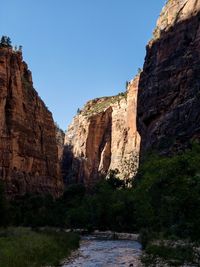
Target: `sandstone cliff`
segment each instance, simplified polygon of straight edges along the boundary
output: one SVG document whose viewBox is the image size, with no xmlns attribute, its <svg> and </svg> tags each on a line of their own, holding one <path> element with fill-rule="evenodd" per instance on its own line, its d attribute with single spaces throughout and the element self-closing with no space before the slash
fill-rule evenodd
<svg viewBox="0 0 200 267">
<path fill-rule="evenodd" d="M 188 146 L 190 140 L 200 139 L 200 43 L 200 0 L 169 0 L 161 13 L 153 38 L 147 47 L 147 53 L 139 84 L 138 105 L 138 127 L 141 138 L 141 151 L 142 157 L 148 151 L 156 150 L 160 153 L 176 153 Z"/>
<path fill-rule="evenodd" d="M 140 138 L 137 132 L 136 125 L 136 106 L 138 83 L 139 78 L 138 76 L 128 85 L 127 92 L 113 97 L 106 97 L 92 100 L 85 105 L 82 111 L 74 117 L 73 121 L 66 132 L 64 153 L 63 168 L 65 180 L 68 182 L 83 182 L 88 188 L 94 184 L 103 176 L 107 175 L 108 171 L 118 169 L 122 178 L 128 178 L 134 175 L 137 168 L 138 160 L 138 154 L 140 143 Z"/>
<path fill-rule="evenodd" d="M 61 167 L 63 155 L 64 144 L 65 134 L 63 130 L 56 124 L 55 123 L 56 133 L 56 140 L 58 152 L 58 158 L 60 166 Z"/>
<path fill-rule="evenodd" d="M 21 52 L 17 52 L 8 47 L 1 47 L 0 50 L 0 179 L 4 181 L 6 185 L 6 192 L 11 197 L 29 192 L 49 193 L 56 197 L 62 192 L 63 184 L 60 174 L 60 170 L 58 160 L 58 150 L 56 142 L 55 127 L 51 114 L 33 87 L 31 74 L 25 62 L 23 62 Z"/>
</svg>

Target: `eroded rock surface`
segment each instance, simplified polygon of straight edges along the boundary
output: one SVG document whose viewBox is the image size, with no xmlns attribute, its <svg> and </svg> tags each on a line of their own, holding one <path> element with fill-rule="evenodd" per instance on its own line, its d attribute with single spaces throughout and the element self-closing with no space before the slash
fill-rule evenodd
<svg viewBox="0 0 200 267">
<path fill-rule="evenodd" d="M 140 139 L 136 127 L 136 103 L 139 75 L 128 85 L 127 92 L 113 97 L 106 97 L 92 100 L 88 102 L 80 113 L 75 116 L 66 133 L 63 166 L 65 180 L 68 182 L 82 182 L 89 187 L 94 185 L 103 176 L 107 175 L 108 171 L 118 169 L 121 177 L 126 178 L 132 177 L 135 173 L 138 163 L 138 153 L 140 145 Z"/>
<path fill-rule="evenodd" d="M 188 146 L 190 140 L 200 139 L 200 42 L 200 0 L 169 0 L 163 10 L 157 23 L 156 34 L 147 47 L 147 53 L 143 70 L 139 84 L 138 107 L 138 128 L 141 135 L 141 151 L 142 157 L 148 151 L 157 151 L 163 154 L 176 153 Z"/>
<path fill-rule="evenodd" d="M 33 87 L 31 72 L 23 61 L 21 52 L 16 52 L 9 48 L 0 48 L 0 179 L 5 182 L 7 194 L 12 197 L 18 195 L 22 195 L 28 192 L 47 193 L 57 196 L 62 192 L 63 186 L 58 159 L 58 150 L 56 142 L 55 127 L 51 114 Z"/>
</svg>

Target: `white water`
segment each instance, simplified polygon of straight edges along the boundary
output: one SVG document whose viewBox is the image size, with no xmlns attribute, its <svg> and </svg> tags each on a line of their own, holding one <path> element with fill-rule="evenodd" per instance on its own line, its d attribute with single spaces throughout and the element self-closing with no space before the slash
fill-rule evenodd
<svg viewBox="0 0 200 267">
<path fill-rule="evenodd" d="M 78 266 L 85 267 L 128 267 L 130 266 L 137 267 L 141 266 L 139 262 L 139 258 L 141 254 L 141 247 L 140 243 L 134 241 L 120 240 L 97 240 L 91 237 L 87 237 L 82 240 L 80 248 L 75 258 L 66 263 L 63 267 L 80 267 Z"/>
</svg>

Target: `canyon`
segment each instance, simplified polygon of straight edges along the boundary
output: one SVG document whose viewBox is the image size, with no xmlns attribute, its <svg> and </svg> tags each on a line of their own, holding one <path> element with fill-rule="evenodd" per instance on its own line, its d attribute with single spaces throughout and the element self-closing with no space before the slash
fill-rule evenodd
<svg viewBox="0 0 200 267">
<path fill-rule="evenodd" d="M 136 115 L 139 75 L 127 84 L 127 91 L 116 96 L 99 98 L 89 101 L 78 113 L 74 118 L 65 135 L 63 162 L 64 180 L 68 183 L 84 183 L 88 187 L 92 187 L 99 180 L 106 177 L 109 173 L 109 171 L 114 170 L 120 178 L 125 179 L 133 177 L 137 171 L 140 142 L 140 137 L 136 128 Z"/>
<path fill-rule="evenodd" d="M 9 229 L 1 231 L 2 252 L 0 262 L 4 258 L 13 266 L 23 266 L 29 261 L 36 267 L 35 260 L 41 261 L 37 266 L 53 266 L 65 257 L 70 250 L 78 248 L 79 238 L 77 234 L 94 233 L 81 239 L 80 247 L 69 259 L 61 262 L 60 266 L 93 266 L 105 264 L 105 266 L 199 266 L 200 220 L 200 181 L 199 177 L 200 161 L 200 63 L 200 0 L 168 0 L 162 10 L 152 37 L 146 48 L 146 55 L 143 67 L 131 81 L 126 83 L 126 90 L 114 96 L 106 96 L 89 100 L 76 114 L 66 132 L 62 131 L 54 121 L 51 113 L 34 88 L 31 71 L 23 60 L 21 48 L 13 48 L 8 37 L 0 41 L 0 225 Z M 85 93 L 81 77 L 76 75 L 75 84 Z M 96 88 L 91 74 L 89 83 Z M 72 93 L 77 97 L 77 92 L 70 87 Z M 63 78 L 63 72 L 59 70 L 59 77 Z M 10 225 L 20 227 L 10 229 Z M 58 52 L 56 47 L 51 54 Z M 140 240 L 141 244 L 132 240 Z M 37 231 L 30 231 L 31 227 Z"/>
<path fill-rule="evenodd" d="M 56 128 L 51 113 L 45 105 L 34 88 L 31 73 L 26 64 L 23 60 L 21 51 L 15 51 L 10 47 L 1 47 L 0 50 L 0 180 L 4 181 L 6 194 L 11 197 L 18 196 L 28 193 L 49 193 L 56 197 L 62 193 L 63 189 L 63 182 L 61 176 L 61 172 L 58 157 L 58 147 L 56 141 Z"/>
<path fill-rule="evenodd" d="M 98 98 L 88 101 L 73 119 L 65 134 L 57 128 L 53 120 L 52 115 L 34 88 L 31 73 L 27 65 L 23 60 L 21 51 L 17 51 L 10 47 L 0 47 L 0 179 L 5 182 L 7 194 L 13 196 L 22 195 L 26 193 L 49 193 L 56 197 L 63 193 L 64 183 L 83 183 L 86 187 L 91 188 L 100 180 L 108 176 L 111 171 L 115 171 L 119 178 L 127 180 L 134 177 L 137 172 L 139 158 L 143 159 L 148 152 L 155 152 L 161 154 L 176 154 L 188 147 L 191 143 L 200 140 L 200 118 L 199 114 L 200 96 L 199 68 L 200 54 L 200 0 L 168 0 L 159 17 L 153 38 L 149 41 L 143 69 L 136 77 L 127 84 L 126 91 L 115 96 Z"/>
<path fill-rule="evenodd" d="M 185 149 L 200 138 L 199 94 L 200 90 L 199 75 L 199 65 L 200 55 L 199 51 L 200 31 L 200 1 L 188 0 L 168 0 L 159 17 L 153 35 L 147 46 L 147 51 L 143 69 L 140 74 L 128 85 L 128 89 L 123 97 L 119 95 L 114 97 L 95 99 L 88 102 L 80 113 L 75 116 L 65 135 L 64 161 L 64 180 L 70 182 L 83 182 L 89 186 L 108 174 L 110 170 L 118 170 L 118 176 L 125 179 L 132 177 L 137 173 L 138 159 L 139 154 L 141 159 L 150 153 L 158 153 L 163 155 L 176 154 Z"/>
</svg>

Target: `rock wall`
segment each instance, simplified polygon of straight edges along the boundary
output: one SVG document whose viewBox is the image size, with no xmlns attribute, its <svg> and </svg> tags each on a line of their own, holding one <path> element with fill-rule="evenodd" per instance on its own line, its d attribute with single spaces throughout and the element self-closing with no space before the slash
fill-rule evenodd
<svg viewBox="0 0 200 267">
<path fill-rule="evenodd" d="M 138 163 L 138 153 L 140 145 L 140 138 L 137 132 L 136 125 L 136 104 L 138 84 L 139 77 L 137 76 L 128 86 L 126 93 L 111 97 L 106 97 L 92 100 L 88 102 L 80 112 L 80 113 L 75 116 L 65 135 L 65 143 L 63 165 L 63 172 L 66 182 L 78 182 L 83 183 L 88 187 L 93 186 L 102 176 L 106 176 L 109 170 L 119 169 L 119 175 L 123 178 L 128 178 L 134 176 Z"/>
<path fill-rule="evenodd" d="M 51 114 L 33 87 L 31 74 L 25 62 L 23 62 L 21 52 L 16 52 L 9 48 L 0 47 L 0 52 L 0 179 L 5 182 L 7 195 L 11 197 L 24 194 L 28 192 L 35 193 L 49 193 L 56 197 L 62 192 L 63 186 L 58 159 L 58 150 L 56 142 L 55 126 Z"/>
<path fill-rule="evenodd" d="M 64 143 L 65 135 L 64 131 L 60 128 L 59 127 L 56 123 L 55 125 L 56 131 L 56 140 L 58 152 L 58 159 L 60 164 L 60 168 L 62 164 L 63 153 L 64 147 Z"/>
<path fill-rule="evenodd" d="M 156 151 L 162 154 L 176 153 L 188 146 L 191 140 L 200 139 L 200 42 L 200 0 L 169 0 L 161 13 L 153 38 L 147 47 L 147 53 L 139 84 L 138 105 L 138 130 L 141 136 L 141 156 L 143 157 L 147 151 Z"/>
</svg>

